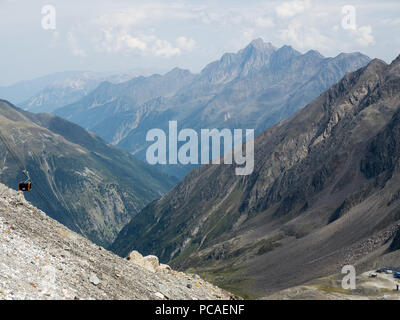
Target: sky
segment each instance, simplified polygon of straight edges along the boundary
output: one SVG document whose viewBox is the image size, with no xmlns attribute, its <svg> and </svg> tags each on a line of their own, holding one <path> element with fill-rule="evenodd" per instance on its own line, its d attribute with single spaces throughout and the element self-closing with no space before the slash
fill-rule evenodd
<svg viewBox="0 0 400 320">
<path fill-rule="evenodd" d="M 389 62 L 400 54 L 400 0 L 386 1 L 365 0 L 351 1 L 329 0 L 258 1 L 212 0 L 193 1 L 73 0 L 0 0 L 0 37 L 1 41 L 0 60 L 0 85 L 6 85 L 60 71 L 79 70 L 110 72 L 138 71 L 144 73 L 165 72 L 177 66 L 197 73 L 210 62 L 218 59 L 226 52 L 235 52 L 246 46 L 251 40 L 259 37 L 275 46 L 290 45 L 303 53 L 313 48 L 325 56 L 335 56 L 342 52 L 361 52 L 373 58 L 379 58 Z"/>
</svg>

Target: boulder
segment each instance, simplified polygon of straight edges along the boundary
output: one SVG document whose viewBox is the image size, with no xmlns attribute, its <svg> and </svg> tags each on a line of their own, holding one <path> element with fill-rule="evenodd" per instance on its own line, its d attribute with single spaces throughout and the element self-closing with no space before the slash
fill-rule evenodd
<svg viewBox="0 0 400 320">
<path fill-rule="evenodd" d="M 128 260 L 134 263 L 138 264 L 142 264 L 143 258 L 143 256 L 137 251 L 135 250 L 128 254 L 127 260 Z"/>
<path fill-rule="evenodd" d="M 166 273 L 170 273 L 172 269 L 171 268 L 169 265 L 164 264 L 160 264 L 156 269 L 155 271 L 158 272 Z"/>
<path fill-rule="evenodd" d="M 155 272 L 156 272 L 156 270 L 160 265 L 159 266 L 159 261 L 158 257 L 157 257 L 153 255 L 148 255 L 143 258 L 144 260 L 144 267 L 149 270 Z"/>
<path fill-rule="evenodd" d="M 128 260 L 150 271 L 155 272 L 160 266 L 159 262 L 158 257 L 154 256 L 155 255 L 150 255 L 143 257 L 138 251 L 134 250 L 128 255 L 127 260 Z"/>
</svg>

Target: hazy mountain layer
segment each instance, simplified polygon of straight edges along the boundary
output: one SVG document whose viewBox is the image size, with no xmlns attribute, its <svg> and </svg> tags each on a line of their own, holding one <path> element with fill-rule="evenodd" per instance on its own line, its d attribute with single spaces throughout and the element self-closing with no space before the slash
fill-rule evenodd
<svg viewBox="0 0 400 320">
<path fill-rule="evenodd" d="M 0 87 L 0 97 L 13 103 L 16 104 L 22 103 L 35 95 L 39 92 L 43 90 L 47 87 L 54 83 L 62 81 L 67 78 L 76 77 L 83 72 L 75 71 L 66 71 L 64 72 L 59 72 L 37 78 L 29 80 L 20 81 L 14 84 L 8 86 L 4 86 Z"/>
<path fill-rule="evenodd" d="M 317 52 L 312 51 L 302 54 L 288 45 L 278 49 L 258 38 L 252 42 L 245 48 L 236 53 L 225 53 L 220 60 L 210 63 L 198 75 L 192 75 L 187 71 L 175 69 L 163 76 L 140 77 L 119 85 L 104 83 L 82 100 L 57 110 L 57 114 L 94 132 L 106 140 L 117 145 L 145 160 L 145 152 L 150 143 L 146 141 L 146 135 L 149 129 L 160 128 L 168 132 L 168 120 L 177 120 L 179 128 L 191 128 L 198 130 L 205 128 L 231 128 L 253 129 L 260 132 L 291 115 L 342 78 L 346 72 L 353 71 L 365 65 L 371 59 L 359 53 L 341 54 L 334 58 L 326 58 Z M 182 178 L 193 166 L 170 165 L 161 167 L 167 172 Z"/>
<path fill-rule="evenodd" d="M 65 73 L 65 77 L 54 81 L 45 86 L 44 88 L 36 92 L 27 99 L 21 100 L 23 101 L 18 100 L 18 106 L 25 110 L 37 113 L 40 112 L 52 112 L 57 109 L 64 106 L 75 102 L 81 99 L 87 95 L 101 83 L 105 81 L 108 81 L 112 83 L 118 83 L 126 81 L 138 75 L 135 71 L 111 75 L 106 73 L 102 73 L 83 71 L 81 72 Z M 31 84 L 34 88 L 34 83 Z"/>
</svg>

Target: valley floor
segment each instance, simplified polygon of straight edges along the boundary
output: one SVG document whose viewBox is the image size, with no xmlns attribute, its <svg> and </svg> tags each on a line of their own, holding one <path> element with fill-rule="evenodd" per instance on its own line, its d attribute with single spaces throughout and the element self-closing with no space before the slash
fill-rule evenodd
<svg viewBox="0 0 400 320">
<path fill-rule="evenodd" d="M 342 288 L 341 283 L 343 275 L 336 275 L 329 277 L 321 278 L 303 285 L 283 290 L 263 298 L 266 300 L 400 300 L 400 291 L 396 291 L 396 284 L 400 285 L 400 280 L 394 278 L 392 274 L 377 273 L 375 278 L 371 278 L 369 275 L 376 272 L 372 270 L 363 273 L 357 277 L 356 285 L 356 289 L 352 290 L 347 290 Z"/>
</svg>

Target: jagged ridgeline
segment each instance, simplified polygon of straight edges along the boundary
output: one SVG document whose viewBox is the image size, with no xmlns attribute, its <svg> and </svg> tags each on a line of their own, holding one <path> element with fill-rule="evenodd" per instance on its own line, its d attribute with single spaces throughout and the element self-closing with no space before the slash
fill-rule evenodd
<svg viewBox="0 0 400 320">
<path fill-rule="evenodd" d="M 34 114 L 22 111 L 4 100 L 0 100 L 0 130 L 11 151 L 0 140 L 0 181 L 15 189 L 20 181 L 25 179 L 21 166 L 26 167 L 30 174 L 33 184 L 32 192 L 26 193 L 26 198 L 53 218 L 97 243 L 107 247 L 112 242 L 119 231 L 138 211 L 151 201 L 158 198 L 172 187 L 174 180 L 135 158 L 128 153 L 106 144 L 104 141 L 80 127 L 56 116 L 48 114 Z"/>
<path fill-rule="evenodd" d="M 169 119 L 178 121 L 179 129 L 190 128 L 199 132 L 205 128 L 253 129 L 259 133 L 293 114 L 343 77 L 346 72 L 355 71 L 369 62 L 370 58 L 360 53 L 343 53 L 333 58 L 325 57 L 313 49 L 303 54 L 288 46 L 277 48 L 261 39 L 256 39 L 243 49 L 235 53 L 226 53 L 217 61 L 210 62 L 199 74 L 192 74 L 188 71 L 176 68 L 162 76 L 138 77 L 124 83 L 116 84 L 105 82 L 78 101 L 54 111 L 58 115 L 94 132 L 105 140 L 133 153 L 140 159 L 145 160 L 147 148 L 152 144 L 146 140 L 147 131 L 154 128 L 160 128 L 167 132 Z M 193 167 L 192 165 L 160 165 L 162 171 L 182 179 Z"/>
<path fill-rule="evenodd" d="M 164 262 L 183 269 L 194 269 L 219 285 L 245 296 L 262 296 L 275 291 L 301 284 L 312 279 L 340 272 L 342 265 L 363 263 L 358 272 L 364 268 L 385 265 L 398 265 L 400 258 L 398 227 L 400 216 L 400 57 L 389 65 L 377 58 L 363 68 L 349 74 L 290 118 L 265 131 L 255 139 L 255 171 L 249 176 L 236 176 L 233 165 L 206 165 L 193 171 L 167 195 L 143 209 L 121 232 L 111 249 L 123 256 L 133 248 L 144 254 L 156 254 Z"/>
</svg>

